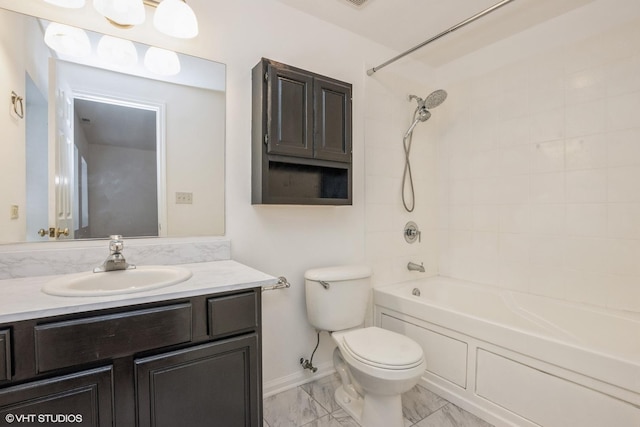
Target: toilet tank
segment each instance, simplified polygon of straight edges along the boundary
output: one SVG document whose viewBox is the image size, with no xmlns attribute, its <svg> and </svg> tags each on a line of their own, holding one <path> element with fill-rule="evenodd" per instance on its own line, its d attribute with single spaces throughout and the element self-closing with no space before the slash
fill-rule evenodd
<svg viewBox="0 0 640 427">
<path fill-rule="evenodd" d="M 364 322 L 370 294 L 370 277 L 372 272 L 370 267 L 359 265 L 342 266 L 321 268 L 308 270 L 305 274 L 305 294 L 308 320 L 317 330 L 332 331 L 343 330 L 359 326 Z"/>
</svg>

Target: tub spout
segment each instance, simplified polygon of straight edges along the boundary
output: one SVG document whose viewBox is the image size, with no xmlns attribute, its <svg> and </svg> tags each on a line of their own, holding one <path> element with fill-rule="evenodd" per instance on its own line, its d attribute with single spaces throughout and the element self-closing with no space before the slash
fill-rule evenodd
<svg viewBox="0 0 640 427">
<path fill-rule="evenodd" d="M 425 272 L 425 269 L 422 262 L 420 265 L 416 264 L 417 263 L 409 262 L 407 266 L 408 270 L 410 271 L 414 271 Z"/>
</svg>

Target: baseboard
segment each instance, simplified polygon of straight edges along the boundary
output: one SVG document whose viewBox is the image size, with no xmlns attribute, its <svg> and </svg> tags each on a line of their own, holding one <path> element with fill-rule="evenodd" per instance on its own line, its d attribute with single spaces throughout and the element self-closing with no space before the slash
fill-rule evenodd
<svg viewBox="0 0 640 427">
<path fill-rule="evenodd" d="M 314 373 L 308 370 L 304 370 L 301 368 L 299 372 L 275 379 L 263 383 L 263 397 L 265 398 L 293 388 L 319 379 L 332 374 L 336 372 L 332 362 L 327 362 L 317 366 L 318 370 Z"/>
</svg>

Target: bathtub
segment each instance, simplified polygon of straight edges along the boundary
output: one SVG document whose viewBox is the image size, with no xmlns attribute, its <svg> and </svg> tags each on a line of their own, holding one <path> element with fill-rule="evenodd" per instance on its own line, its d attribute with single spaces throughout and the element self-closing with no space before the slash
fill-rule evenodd
<svg viewBox="0 0 640 427">
<path fill-rule="evenodd" d="M 421 385 L 497 426 L 594 427 L 640 427 L 640 314 L 603 309 L 520 293 L 445 277 L 432 277 L 374 289 L 375 325 L 410 336 L 424 348 L 427 368 Z"/>
</svg>

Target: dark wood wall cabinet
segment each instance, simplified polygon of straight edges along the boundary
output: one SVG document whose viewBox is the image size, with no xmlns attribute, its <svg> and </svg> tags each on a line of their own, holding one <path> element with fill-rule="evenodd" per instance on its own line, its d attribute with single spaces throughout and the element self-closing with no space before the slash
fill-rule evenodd
<svg viewBox="0 0 640 427">
<path fill-rule="evenodd" d="M 252 204 L 262 204 L 352 205 L 352 85 L 344 82 L 263 58 L 252 70 Z"/>
<path fill-rule="evenodd" d="M 0 325 L 0 420 L 45 425 L 70 425 L 104 427 L 172 427 L 183 425 L 194 427 L 216 426 L 235 427 L 262 427 L 261 342 L 261 289 L 255 288 L 236 291 L 84 313 L 29 320 Z"/>
</svg>

